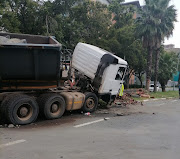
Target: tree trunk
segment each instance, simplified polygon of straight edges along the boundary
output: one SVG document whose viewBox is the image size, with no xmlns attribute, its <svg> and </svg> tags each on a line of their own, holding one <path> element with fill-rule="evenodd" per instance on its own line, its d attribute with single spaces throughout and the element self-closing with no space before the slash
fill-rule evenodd
<svg viewBox="0 0 180 159">
<path fill-rule="evenodd" d="M 129 89 L 129 78 L 127 78 L 127 89 Z"/>
<path fill-rule="evenodd" d="M 126 78 L 126 84 L 128 90 L 129 88 L 129 83 L 130 77 L 129 72 Z"/>
<path fill-rule="evenodd" d="M 163 92 L 167 91 L 165 89 L 165 85 L 162 85 L 162 92 Z"/>
<path fill-rule="evenodd" d="M 142 78 L 139 79 L 140 81 L 141 88 L 143 88 Z"/>
<path fill-rule="evenodd" d="M 155 75 L 154 80 L 154 92 L 157 92 L 157 82 L 158 76 L 159 66 L 160 52 L 160 48 L 158 48 L 156 52 L 155 59 L 155 72 L 153 73 L 155 73 L 154 77 Z"/>
<path fill-rule="evenodd" d="M 141 88 L 143 88 L 142 77 L 141 73 L 138 73 L 138 77 L 141 85 Z"/>
<path fill-rule="evenodd" d="M 150 91 L 149 90 L 149 89 L 151 78 L 152 70 L 151 72 L 152 66 L 152 52 L 153 52 L 152 48 L 149 47 L 148 49 L 147 62 L 146 78 L 146 90 Z"/>
</svg>

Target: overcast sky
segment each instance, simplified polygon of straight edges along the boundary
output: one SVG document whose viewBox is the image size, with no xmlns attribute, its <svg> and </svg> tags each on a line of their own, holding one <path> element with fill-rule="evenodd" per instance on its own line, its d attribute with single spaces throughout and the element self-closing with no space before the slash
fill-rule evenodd
<svg viewBox="0 0 180 159">
<path fill-rule="evenodd" d="M 180 48 L 180 0 L 171 0 L 171 4 L 173 4 L 177 10 L 178 17 L 177 18 L 178 22 L 175 23 L 175 28 L 173 32 L 173 36 L 168 39 L 165 40 L 165 44 L 174 44 L 176 48 Z M 140 4 L 142 5 L 144 4 L 144 0 L 139 0 Z M 124 0 L 127 2 L 136 1 L 134 0 Z"/>
</svg>

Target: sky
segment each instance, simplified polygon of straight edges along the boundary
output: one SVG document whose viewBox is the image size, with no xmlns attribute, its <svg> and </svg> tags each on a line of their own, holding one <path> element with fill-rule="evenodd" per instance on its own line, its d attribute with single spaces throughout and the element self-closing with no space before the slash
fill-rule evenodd
<svg viewBox="0 0 180 159">
<path fill-rule="evenodd" d="M 180 0 L 171 0 L 171 5 L 174 5 L 177 11 L 177 18 L 178 22 L 175 23 L 175 28 L 173 32 L 173 34 L 169 39 L 165 39 L 164 45 L 165 43 L 165 45 L 168 44 L 174 44 L 176 48 L 180 48 Z M 139 0 L 140 4 L 141 5 L 145 4 L 144 3 L 144 0 Z M 137 0 L 125 0 L 125 2 L 130 2 L 135 1 Z"/>
</svg>

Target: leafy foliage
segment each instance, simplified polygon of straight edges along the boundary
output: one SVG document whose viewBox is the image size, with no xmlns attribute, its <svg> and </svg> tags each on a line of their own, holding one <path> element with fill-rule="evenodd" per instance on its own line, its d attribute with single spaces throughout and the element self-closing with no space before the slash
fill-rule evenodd
<svg viewBox="0 0 180 159">
<path fill-rule="evenodd" d="M 165 91 L 165 85 L 167 84 L 168 80 L 172 78 L 173 74 L 174 73 L 178 70 L 176 70 L 177 64 L 177 55 L 172 52 L 173 53 L 168 53 L 163 50 L 161 53 L 160 61 L 159 70 L 159 74 L 158 79 L 162 87 L 162 90 Z"/>
</svg>

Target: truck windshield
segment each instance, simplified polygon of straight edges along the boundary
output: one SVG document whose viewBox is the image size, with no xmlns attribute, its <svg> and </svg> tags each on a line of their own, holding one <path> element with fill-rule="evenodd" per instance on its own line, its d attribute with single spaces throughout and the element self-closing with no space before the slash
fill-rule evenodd
<svg viewBox="0 0 180 159">
<path fill-rule="evenodd" d="M 116 75 L 115 80 L 123 80 L 125 71 L 125 67 L 119 67 L 118 71 Z"/>
</svg>

